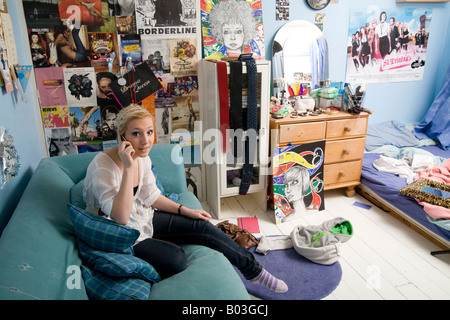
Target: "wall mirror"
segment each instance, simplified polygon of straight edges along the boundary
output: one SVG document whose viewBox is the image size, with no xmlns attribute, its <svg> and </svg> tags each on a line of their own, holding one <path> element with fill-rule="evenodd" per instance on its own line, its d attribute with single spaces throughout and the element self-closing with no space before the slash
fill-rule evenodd
<svg viewBox="0 0 450 320">
<path fill-rule="evenodd" d="M 293 83 L 307 83 L 314 89 L 320 80 L 326 80 L 328 76 L 327 54 L 327 50 L 325 38 L 321 30 L 311 22 L 303 20 L 295 20 L 287 23 L 279 29 L 274 38 L 272 50 L 273 84 L 273 95 L 278 95 L 283 89 L 288 94 L 288 87 Z"/>
</svg>

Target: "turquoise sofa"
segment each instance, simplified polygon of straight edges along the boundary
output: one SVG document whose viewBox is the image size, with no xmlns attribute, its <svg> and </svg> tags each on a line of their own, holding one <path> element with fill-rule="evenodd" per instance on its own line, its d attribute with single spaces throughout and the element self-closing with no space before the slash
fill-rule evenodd
<svg viewBox="0 0 450 320">
<path fill-rule="evenodd" d="M 88 166 L 96 153 L 76 154 L 42 159 L 31 179 L 22 197 L 0 239 L 0 300 L 38 299 L 43 300 L 82 300 L 88 298 L 79 267 L 82 263 L 78 251 L 73 227 L 68 212 L 66 204 L 71 203 L 81 207 L 85 204 L 82 199 L 83 180 Z M 207 247 L 196 245 L 182 245 L 188 257 L 188 268 L 182 272 L 152 285 L 149 300 L 228 300 L 249 299 L 249 295 L 234 268 L 222 254 Z M 201 208 L 201 204 L 193 194 L 187 191 L 184 169 L 182 162 L 181 148 L 176 145 L 155 145 L 151 151 L 150 156 L 166 193 L 179 193 L 179 203 L 194 208 Z"/>
</svg>

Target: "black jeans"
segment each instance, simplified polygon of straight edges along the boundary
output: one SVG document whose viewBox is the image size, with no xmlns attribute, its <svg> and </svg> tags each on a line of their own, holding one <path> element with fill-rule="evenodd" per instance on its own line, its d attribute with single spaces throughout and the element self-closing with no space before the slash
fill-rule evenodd
<svg viewBox="0 0 450 320">
<path fill-rule="evenodd" d="M 149 263 L 156 269 L 163 279 L 171 276 L 186 269 L 187 265 L 187 261 L 186 256 L 182 248 L 177 245 L 181 244 L 194 244 L 203 245 L 221 252 L 231 263 L 239 269 L 246 279 L 251 279 L 257 276 L 262 271 L 262 267 L 255 259 L 252 253 L 238 245 L 222 231 L 209 222 L 202 220 L 195 220 L 179 215 L 164 212 L 155 210 L 153 221 L 154 234 L 153 238 L 145 239 L 134 246 L 135 256 L 141 258 Z"/>
</svg>

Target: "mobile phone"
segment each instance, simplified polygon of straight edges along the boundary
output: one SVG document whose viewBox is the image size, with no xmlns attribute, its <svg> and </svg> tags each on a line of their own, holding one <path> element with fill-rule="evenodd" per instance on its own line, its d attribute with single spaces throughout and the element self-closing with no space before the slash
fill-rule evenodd
<svg viewBox="0 0 450 320">
<path fill-rule="evenodd" d="M 123 142 L 127 142 L 126 138 L 122 135 L 120 135 L 121 139 Z M 125 148 L 126 148 L 130 145 L 126 145 Z"/>
</svg>

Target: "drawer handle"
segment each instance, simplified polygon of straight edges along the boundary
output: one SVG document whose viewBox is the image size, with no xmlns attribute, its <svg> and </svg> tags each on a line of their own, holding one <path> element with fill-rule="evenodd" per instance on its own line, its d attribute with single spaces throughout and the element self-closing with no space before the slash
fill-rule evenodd
<svg viewBox="0 0 450 320">
<path fill-rule="evenodd" d="M 343 149 L 342 153 L 345 155 L 349 155 L 350 153 L 350 151 L 346 149 Z"/>
<path fill-rule="evenodd" d="M 346 132 L 350 132 L 351 131 L 351 127 L 347 126 L 344 128 L 345 133 Z"/>
<path fill-rule="evenodd" d="M 299 132 L 297 136 L 300 137 L 304 135 L 304 133 L 302 130 L 300 133 Z"/>
<path fill-rule="evenodd" d="M 339 177 L 345 177 L 345 172 L 341 171 L 339 173 Z"/>
</svg>

